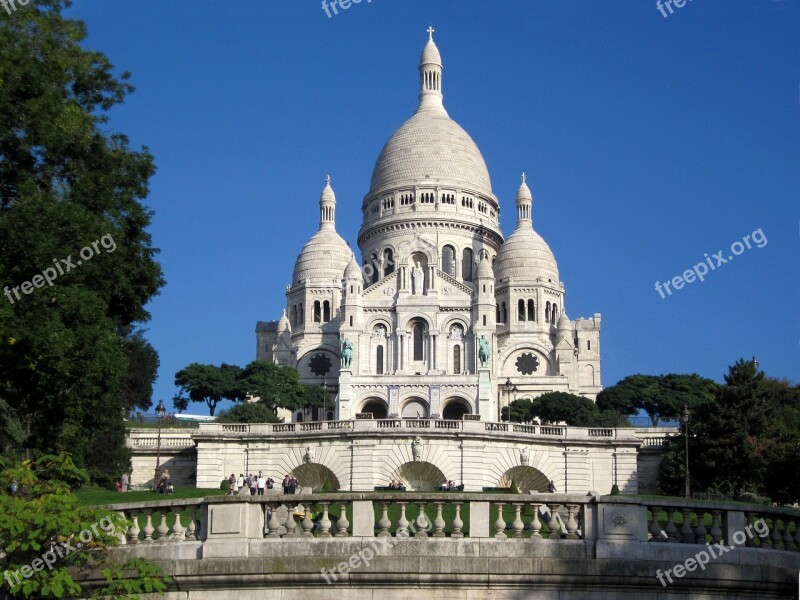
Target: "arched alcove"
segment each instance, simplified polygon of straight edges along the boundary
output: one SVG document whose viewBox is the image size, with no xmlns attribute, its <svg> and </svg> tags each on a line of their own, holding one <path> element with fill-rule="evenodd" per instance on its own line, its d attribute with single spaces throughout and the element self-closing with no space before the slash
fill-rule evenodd
<svg viewBox="0 0 800 600">
<path fill-rule="evenodd" d="M 336 491 L 340 489 L 340 484 L 338 479 L 334 473 L 327 467 L 323 465 L 315 463 L 308 463 L 296 467 L 292 472 L 297 479 L 300 487 L 311 487 L 314 492 L 320 492 L 324 488 L 328 491 Z"/>
<path fill-rule="evenodd" d="M 512 487 L 512 481 L 518 486 L 520 491 L 526 494 L 532 491 L 543 492 L 547 492 L 550 479 L 543 473 L 537 469 L 527 466 L 517 466 L 510 469 L 503 474 L 498 481 L 497 487 L 506 488 Z"/>
<path fill-rule="evenodd" d="M 446 420 L 462 420 L 463 415 L 471 413 L 471 408 L 467 402 L 460 398 L 451 398 L 445 402 L 442 414 L 442 418 Z"/>
<path fill-rule="evenodd" d="M 403 464 L 393 473 L 392 478 L 401 481 L 406 487 L 407 491 L 438 491 L 447 480 L 445 476 L 439 468 L 430 463 L 422 461 L 416 461 Z"/>
<path fill-rule="evenodd" d="M 364 413 L 372 413 L 374 419 L 383 419 L 387 418 L 388 412 L 388 408 L 385 402 L 379 398 L 370 398 L 365 401 L 359 412 Z"/>
</svg>

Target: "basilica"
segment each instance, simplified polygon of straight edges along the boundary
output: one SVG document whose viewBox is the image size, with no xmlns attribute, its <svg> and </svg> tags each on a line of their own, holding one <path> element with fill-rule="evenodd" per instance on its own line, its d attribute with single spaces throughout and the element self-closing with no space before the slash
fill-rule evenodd
<svg viewBox="0 0 800 600">
<path fill-rule="evenodd" d="M 501 421 L 503 408 L 511 401 L 559 390 L 594 400 L 601 388 L 600 357 L 600 315 L 572 320 L 567 317 L 566 291 L 552 250 L 534 228 L 533 196 L 523 173 L 512 213 L 510 198 L 501 202 L 494 194 L 485 160 L 467 132 L 448 115 L 443 103 L 443 64 L 431 30 L 419 63 L 419 103 L 415 112 L 388 140 L 376 161 L 369 188 L 361 204 L 362 222 L 357 241 L 360 260 L 335 229 L 337 202 L 329 176 L 319 199 L 320 227 L 300 251 L 286 293 L 286 308 L 279 320 L 257 323 L 257 359 L 297 368 L 304 383 L 324 385 L 331 401 L 323 411 L 283 413 L 286 421 L 404 418 Z M 501 209 L 506 223 L 516 222 L 507 238 L 500 228 Z"/>
</svg>

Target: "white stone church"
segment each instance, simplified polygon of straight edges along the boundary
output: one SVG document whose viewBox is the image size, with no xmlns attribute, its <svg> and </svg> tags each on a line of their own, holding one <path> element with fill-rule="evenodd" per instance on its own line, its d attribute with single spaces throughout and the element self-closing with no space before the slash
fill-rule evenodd
<svg viewBox="0 0 800 600">
<path fill-rule="evenodd" d="M 286 294 L 286 308 L 280 320 L 257 323 L 257 358 L 299 369 L 304 383 L 326 385 L 331 401 L 327 410 L 283 415 L 287 421 L 348 420 L 369 412 L 374 417 L 432 418 L 500 421 L 501 409 L 514 399 L 532 398 L 552 390 L 573 393 L 593 400 L 601 389 L 600 354 L 600 314 L 571 321 L 567 316 L 566 292 L 553 252 L 534 227 L 532 195 L 524 175 L 515 199 L 515 227 L 506 238 L 500 227 L 501 203 L 493 192 L 487 165 L 472 138 L 449 116 L 443 105 L 443 69 L 441 57 L 430 30 L 419 64 L 419 104 L 414 114 L 391 136 L 378 157 L 361 207 L 363 222 L 357 239 L 362 264 L 335 228 L 337 202 L 329 178 L 319 200 L 321 225 L 299 253 Z M 501 209 L 511 211 L 509 198 Z"/>
</svg>

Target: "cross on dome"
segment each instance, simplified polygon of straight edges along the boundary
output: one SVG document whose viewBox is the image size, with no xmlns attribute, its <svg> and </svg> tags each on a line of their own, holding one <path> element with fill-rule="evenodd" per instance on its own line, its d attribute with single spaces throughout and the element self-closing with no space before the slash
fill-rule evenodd
<svg viewBox="0 0 800 600">
<path fill-rule="evenodd" d="M 428 26 L 430 27 L 426 30 L 429 34 L 429 40 L 432 41 L 432 35 L 435 30 L 432 26 Z"/>
<path fill-rule="evenodd" d="M 329 174 L 327 175 L 326 176 L 326 184 L 330 185 L 331 178 Z"/>
<path fill-rule="evenodd" d="M 522 172 L 521 177 L 522 183 L 526 183 L 526 176 L 525 172 Z"/>
</svg>

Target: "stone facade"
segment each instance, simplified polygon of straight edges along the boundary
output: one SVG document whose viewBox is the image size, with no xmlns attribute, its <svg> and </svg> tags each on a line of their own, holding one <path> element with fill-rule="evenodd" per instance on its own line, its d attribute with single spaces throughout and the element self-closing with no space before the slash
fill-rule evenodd
<svg viewBox="0 0 800 600">
<path fill-rule="evenodd" d="M 320 228 L 301 250 L 286 292 L 287 307 L 279 321 L 257 323 L 257 359 L 298 368 L 305 383 L 331 386 L 332 410 L 321 418 L 346 420 L 366 411 L 377 417 L 441 417 L 455 419 L 468 412 L 485 421 L 499 421 L 501 408 L 516 398 L 535 397 L 549 391 L 563 391 L 594 399 L 601 388 L 599 332 L 601 315 L 571 321 L 567 318 L 565 287 L 552 251 L 533 227 L 533 197 L 523 175 L 516 200 L 516 229 L 505 239 L 500 226 L 501 205 L 493 191 L 486 163 L 471 137 L 445 112 L 442 93 L 442 61 L 431 34 L 420 59 L 420 102 L 415 114 L 392 135 L 376 161 L 369 190 L 362 203 L 363 222 L 358 238 L 362 266 L 335 228 L 336 199 L 328 178 L 320 198 Z M 289 421 L 308 420 L 309 414 L 284 415 Z M 484 362 L 480 356 L 481 339 L 485 346 Z"/>
</svg>

